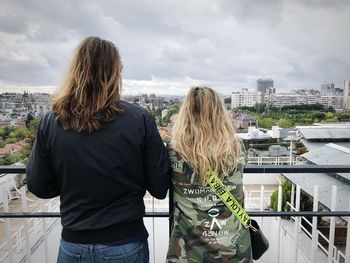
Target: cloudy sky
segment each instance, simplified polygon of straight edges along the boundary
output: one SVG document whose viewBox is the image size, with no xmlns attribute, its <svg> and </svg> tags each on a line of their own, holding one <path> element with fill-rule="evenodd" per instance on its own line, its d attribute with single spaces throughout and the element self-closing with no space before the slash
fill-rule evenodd
<svg viewBox="0 0 350 263">
<path fill-rule="evenodd" d="M 274 78 L 276 90 L 280 92 L 298 88 L 310 88 L 319 89 L 321 83 L 326 81 L 335 82 L 338 87 L 342 87 L 343 79 L 350 79 L 350 1 L 346 0 L 173 0 L 119 0 L 91 1 L 45 0 L 0 0 L 0 91 L 27 89 L 31 91 L 52 91 L 59 84 L 73 50 L 84 37 L 95 35 L 113 41 L 119 48 L 123 62 L 124 94 L 152 93 L 163 94 L 185 94 L 190 86 L 204 84 L 211 86 L 225 95 L 243 88 L 255 89 L 257 78 Z"/>
</svg>

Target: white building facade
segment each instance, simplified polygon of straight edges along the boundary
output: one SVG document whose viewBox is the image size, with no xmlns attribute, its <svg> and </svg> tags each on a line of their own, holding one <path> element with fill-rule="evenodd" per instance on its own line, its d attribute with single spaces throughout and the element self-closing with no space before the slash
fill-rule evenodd
<svg viewBox="0 0 350 263">
<path fill-rule="evenodd" d="M 318 102 L 326 107 L 333 107 L 335 109 L 342 109 L 343 107 L 343 96 L 336 96 L 331 95 L 327 96 L 320 96 Z"/>
<path fill-rule="evenodd" d="M 350 108 L 350 80 L 345 80 L 344 83 L 344 91 L 343 89 L 344 95 L 343 106 L 344 106 L 343 108 L 347 110 L 349 110 Z"/>
<path fill-rule="evenodd" d="M 290 105 L 294 105 L 311 104 L 319 103 L 327 107 L 332 107 L 335 109 L 343 109 L 343 96 L 331 95 L 303 95 L 292 93 L 279 93 L 277 94 L 273 94 L 265 95 L 264 100 L 265 104 L 275 107 L 281 107 Z"/>
<path fill-rule="evenodd" d="M 246 106 L 247 107 L 252 107 L 256 105 L 257 103 L 261 103 L 261 93 L 259 92 L 250 92 L 246 89 L 242 89 L 242 91 L 238 92 L 234 92 L 232 93 L 231 102 L 231 107 L 232 109 Z"/>
</svg>

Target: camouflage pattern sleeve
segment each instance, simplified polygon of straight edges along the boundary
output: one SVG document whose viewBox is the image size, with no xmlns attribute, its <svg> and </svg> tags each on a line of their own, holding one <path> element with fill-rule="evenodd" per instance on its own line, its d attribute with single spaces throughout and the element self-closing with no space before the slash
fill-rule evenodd
<svg viewBox="0 0 350 263">
<path fill-rule="evenodd" d="M 252 262 L 251 245 L 249 232 L 221 201 L 215 194 L 209 186 L 204 187 L 199 184 L 191 167 L 174 150 L 170 149 L 169 153 L 173 172 L 172 179 L 173 185 L 174 207 L 174 224 L 170 238 L 167 256 L 167 262 L 220 262 L 225 263 Z M 245 162 L 245 157 L 240 159 L 236 172 L 224 178 L 222 174 L 218 177 L 223 178 L 223 182 L 229 190 L 242 205 L 244 199 L 242 181 L 242 173 Z"/>
</svg>

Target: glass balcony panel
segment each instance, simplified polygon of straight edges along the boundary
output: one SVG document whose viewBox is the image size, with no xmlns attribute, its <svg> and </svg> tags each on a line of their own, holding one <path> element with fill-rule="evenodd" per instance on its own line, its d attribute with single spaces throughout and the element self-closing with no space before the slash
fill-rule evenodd
<svg viewBox="0 0 350 263">
<path fill-rule="evenodd" d="M 317 241 L 315 246 L 312 239 L 313 235 L 312 230 L 313 223 L 312 218 L 302 217 L 293 217 L 289 219 L 284 219 L 280 217 L 255 217 L 270 243 L 270 248 L 258 262 L 279 262 L 283 263 L 302 262 L 311 262 L 313 255 L 315 262 L 329 262 L 329 261 L 341 263 L 346 262 L 346 245 L 349 250 L 349 231 L 346 225 L 346 218 L 337 219 L 337 226 L 341 220 L 344 224 L 342 232 L 348 233 L 342 236 L 344 242 L 339 247 L 339 231 L 335 227 L 335 233 L 332 238 L 332 224 L 326 231 L 320 230 L 315 232 Z M 2 218 L 0 222 L 0 262 L 29 262 L 29 256 L 31 262 L 56 262 L 61 229 L 60 218 Z M 8 211 L 13 212 L 58 212 L 58 198 L 43 201 L 38 199 L 24 189 L 16 189 L 10 180 L 2 180 L 7 182 L 6 186 L 2 185 L 0 213 Z M 245 206 L 247 211 L 267 211 L 270 206 L 270 198 L 273 191 L 278 188 L 280 173 L 273 174 L 269 173 L 249 173 L 244 175 Z M 149 233 L 150 262 L 165 262 L 169 237 L 169 224 L 168 217 L 146 216 L 144 221 Z M 157 200 L 146 194 L 145 198 L 146 212 L 161 213 L 167 213 L 169 209 L 169 199 Z M 297 185 L 293 185 L 292 190 L 294 198 L 288 200 L 288 204 L 292 211 L 298 211 L 298 202 L 300 202 L 300 190 Z M 328 198 L 332 201 L 332 196 L 330 192 Z M 7 233 L 11 237 L 7 243 Z M 7 232 L 6 228 L 10 227 L 11 231 Z M 340 193 L 344 193 L 344 189 L 340 189 Z M 9 204 L 9 209 L 7 209 L 7 199 Z M 335 246 L 329 245 L 335 242 Z"/>
</svg>

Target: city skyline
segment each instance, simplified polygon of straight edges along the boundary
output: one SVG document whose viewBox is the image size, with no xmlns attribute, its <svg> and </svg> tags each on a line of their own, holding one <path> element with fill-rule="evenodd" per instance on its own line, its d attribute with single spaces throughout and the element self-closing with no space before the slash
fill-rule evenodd
<svg viewBox="0 0 350 263">
<path fill-rule="evenodd" d="M 197 85 L 202 86 L 206 84 L 202 83 L 193 83 L 192 85 L 188 85 L 188 89 L 181 89 L 181 84 L 173 82 L 173 86 L 168 87 L 167 91 L 161 90 L 157 90 L 157 86 L 166 85 L 166 82 L 161 82 L 157 85 L 154 84 L 154 82 L 148 81 L 137 82 L 128 80 L 123 80 L 123 84 L 121 94 L 123 96 L 137 96 L 143 94 L 155 94 L 161 96 L 186 96 L 188 90 L 192 87 Z M 53 95 L 57 94 L 58 90 L 58 86 L 15 86 L 1 86 L 0 94 L 7 93 L 22 93 L 26 92 L 31 93 L 44 93 L 48 94 Z M 282 94 L 285 93 L 294 93 L 297 91 L 318 91 L 322 93 L 322 87 L 325 85 L 333 85 L 334 88 L 341 91 L 343 90 L 344 86 L 336 87 L 334 82 L 325 81 L 321 83 L 320 82 L 318 87 L 312 88 L 302 88 L 298 89 L 282 90 L 273 88 L 273 92 Z M 226 93 L 223 93 L 215 87 L 213 88 L 221 95 L 230 96 L 234 93 L 240 92 L 245 90 L 251 92 L 257 91 L 258 87 L 257 83 L 254 84 L 256 85 L 251 87 L 233 88 Z M 350 81 L 347 79 L 343 81 L 344 83 Z M 176 89 L 180 91 L 180 93 L 176 93 Z M 272 78 L 267 80 L 269 80 L 273 82 Z M 256 81 L 263 80 L 261 79 L 257 79 Z M 135 85 L 139 87 L 135 89 Z M 126 88 L 125 87 L 126 82 L 127 83 Z"/>
<path fill-rule="evenodd" d="M 256 89 L 256 80 L 270 78 L 274 80 L 276 92 L 285 92 L 295 89 L 319 89 L 322 82 L 334 82 L 336 87 L 343 88 L 344 80 L 349 79 L 350 65 L 347 59 L 350 55 L 350 37 L 348 33 L 350 2 L 343 0 L 331 1 L 230 1 L 226 0 L 212 1 L 117 1 L 73 1 L 48 1 L 45 5 L 40 1 L 31 1 L 25 4 L 18 0 L 3 0 L 0 14 L 0 91 L 8 91 L 53 92 L 61 79 L 73 50 L 82 38 L 91 35 L 96 35 L 113 41 L 119 48 L 123 62 L 123 94 L 156 93 L 162 95 L 184 95 L 192 85 L 209 85 L 225 96 L 243 88 Z"/>
</svg>

